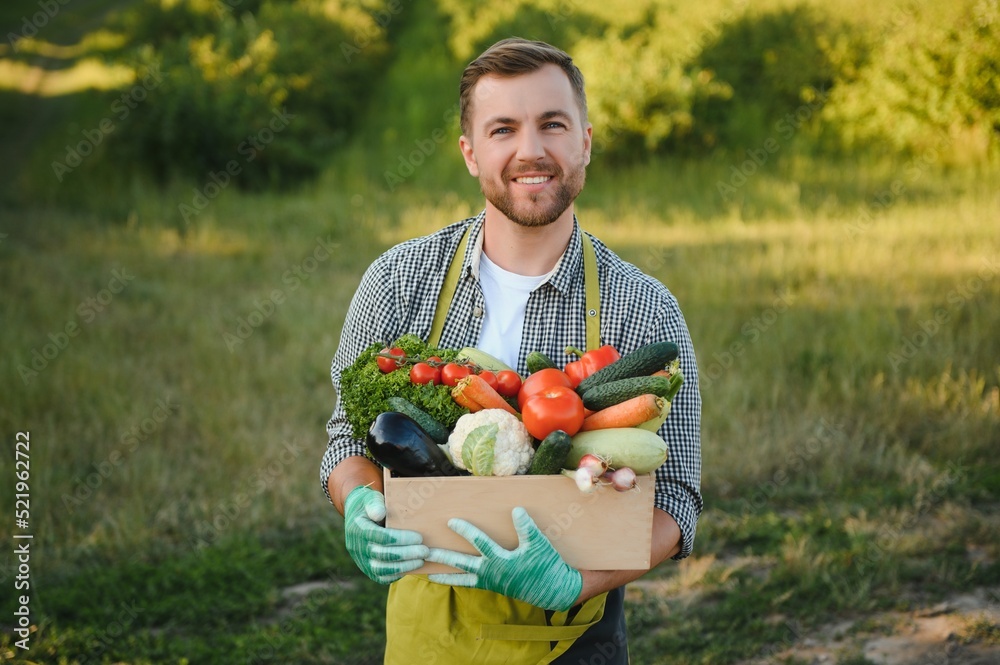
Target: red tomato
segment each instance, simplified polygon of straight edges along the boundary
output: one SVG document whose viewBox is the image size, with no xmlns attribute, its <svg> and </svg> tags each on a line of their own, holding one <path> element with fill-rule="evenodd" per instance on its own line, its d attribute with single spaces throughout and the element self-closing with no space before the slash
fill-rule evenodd
<svg viewBox="0 0 1000 665">
<path fill-rule="evenodd" d="M 389 373 L 400 367 L 402 363 L 398 360 L 380 355 L 375 359 L 379 368 L 383 373 Z M 401 360 L 405 355 L 405 351 L 398 347 L 389 348 L 387 347 L 381 350 L 380 354 L 389 354 L 393 356 L 398 356 Z"/>
<path fill-rule="evenodd" d="M 582 399 L 571 387 L 557 385 L 545 388 L 537 392 L 526 401 L 522 409 L 522 421 L 529 434 L 540 440 L 555 430 L 562 430 L 571 436 L 580 431 L 584 418 L 584 408 Z"/>
<path fill-rule="evenodd" d="M 498 390 L 499 386 L 498 378 L 496 374 L 492 371 L 488 370 L 484 370 L 479 372 L 479 376 L 485 380 L 494 390 Z"/>
<path fill-rule="evenodd" d="M 547 368 L 534 373 L 530 375 L 524 380 L 517 397 L 519 406 L 523 408 L 525 401 L 536 393 L 543 389 L 554 386 L 560 386 L 573 387 L 569 378 L 563 371 L 553 368 Z"/>
<path fill-rule="evenodd" d="M 443 385 L 453 387 L 463 378 L 467 377 L 470 373 L 469 367 L 455 363 L 447 363 L 441 370 L 441 380 Z"/>
<path fill-rule="evenodd" d="M 413 384 L 422 384 L 433 383 L 436 385 L 441 383 L 441 369 L 430 365 L 424 362 L 419 362 L 410 367 L 410 379 Z"/>
<path fill-rule="evenodd" d="M 512 370 L 502 370 L 496 374 L 498 385 L 497 391 L 504 397 L 517 397 L 522 385 L 522 380 L 519 374 Z"/>
</svg>

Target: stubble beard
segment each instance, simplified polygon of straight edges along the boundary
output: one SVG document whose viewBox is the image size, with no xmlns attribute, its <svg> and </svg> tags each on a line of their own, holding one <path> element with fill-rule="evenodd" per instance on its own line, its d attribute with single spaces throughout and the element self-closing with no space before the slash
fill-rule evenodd
<svg viewBox="0 0 1000 665">
<path fill-rule="evenodd" d="M 499 211 L 516 224 L 530 228 L 546 226 L 556 221 L 568 208 L 581 192 L 585 182 L 585 166 L 582 162 L 571 170 L 565 180 L 563 170 L 557 165 L 540 165 L 524 172 L 543 170 L 551 174 L 556 183 L 554 190 L 527 194 L 528 204 L 523 200 L 516 202 L 511 192 L 511 181 L 521 174 L 504 168 L 499 182 L 480 178 L 481 190 L 487 200 Z M 546 205 L 529 205 L 536 204 L 545 197 L 550 197 L 551 201 Z"/>
</svg>

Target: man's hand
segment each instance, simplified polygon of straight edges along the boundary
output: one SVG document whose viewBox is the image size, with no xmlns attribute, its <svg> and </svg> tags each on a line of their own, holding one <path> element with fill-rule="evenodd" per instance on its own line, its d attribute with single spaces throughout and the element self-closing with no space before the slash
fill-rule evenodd
<svg viewBox="0 0 1000 665">
<path fill-rule="evenodd" d="M 545 609 L 561 611 L 567 610 L 575 604 L 583 585 L 581 573 L 566 563 L 523 508 L 517 507 L 511 512 L 519 543 L 515 550 L 505 550 L 483 532 L 468 522 L 460 519 L 451 519 L 448 524 L 451 529 L 469 541 L 483 556 L 475 556 L 432 547 L 426 560 L 448 565 L 467 572 L 434 574 L 428 576 L 431 581 L 456 586 L 474 587 L 493 591 Z"/>
<path fill-rule="evenodd" d="M 386 513 L 384 494 L 365 486 L 358 486 L 349 493 L 346 499 L 344 516 L 346 548 L 356 564 L 370 579 L 381 584 L 388 584 L 399 579 L 406 573 L 422 567 L 430 549 L 423 545 L 421 535 L 414 531 L 391 529 L 378 525 L 385 519 Z"/>
</svg>

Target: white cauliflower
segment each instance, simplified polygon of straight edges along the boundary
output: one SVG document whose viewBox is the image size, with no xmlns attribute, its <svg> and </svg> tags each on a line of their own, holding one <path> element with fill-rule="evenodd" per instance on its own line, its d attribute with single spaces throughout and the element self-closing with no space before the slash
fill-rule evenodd
<svg viewBox="0 0 1000 665">
<path fill-rule="evenodd" d="M 532 438 L 520 420 L 514 415 L 502 409 L 485 409 L 478 412 L 464 415 L 459 418 L 448 440 L 448 451 L 456 467 L 478 475 L 506 476 L 526 473 L 534 455 Z"/>
</svg>

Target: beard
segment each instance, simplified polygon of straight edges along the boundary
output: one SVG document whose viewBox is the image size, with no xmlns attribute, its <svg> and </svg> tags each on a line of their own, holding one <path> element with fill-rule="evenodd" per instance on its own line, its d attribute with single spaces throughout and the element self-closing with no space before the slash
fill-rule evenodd
<svg viewBox="0 0 1000 665">
<path fill-rule="evenodd" d="M 541 163 L 517 173 L 506 167 L 501 174 L 499 183 L 494 180 L 480 179 L 481 190 L 487 200 L 498 210 L 514 223 L 524 227 L 540 227 L 549 225 L 558 219 L 581 192 L 585 182 L 585 166 L 582 159 L 580 163 L 574 166 L 565 178 L 563 170 L 556 164 Z M 529 193 L 519 201 L 511 194 L 511 181 L 522 173 L 541 170 L 550 173 L 556 186 L 545 191 Z"/>
</svg>

